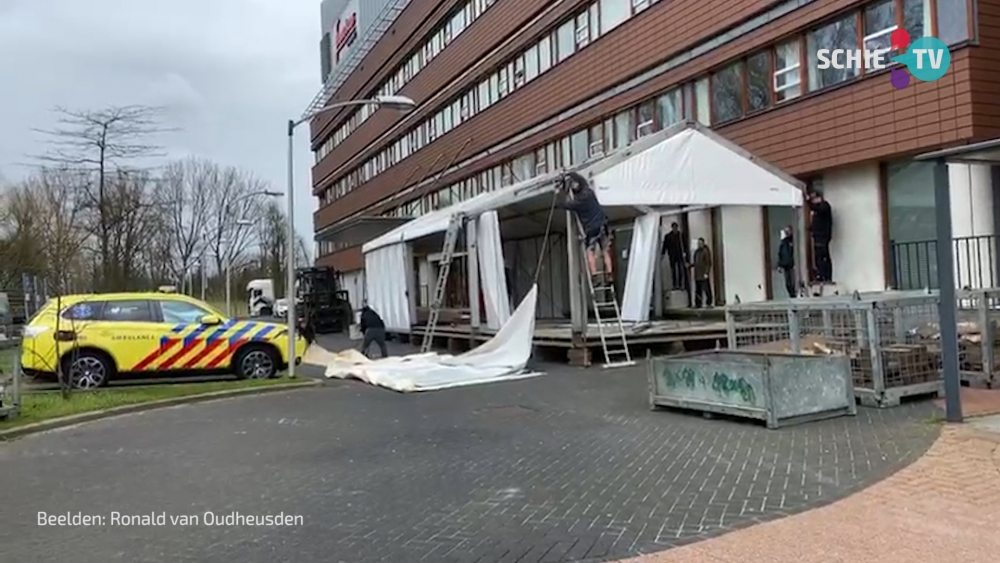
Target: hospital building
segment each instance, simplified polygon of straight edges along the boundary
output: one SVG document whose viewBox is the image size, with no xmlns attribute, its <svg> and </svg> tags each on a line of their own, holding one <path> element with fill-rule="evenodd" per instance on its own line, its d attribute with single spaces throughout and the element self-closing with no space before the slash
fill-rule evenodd
<svg viewBox="0 0 1000 563">
<path fill-rule="evenodd" d="M 550 177 L 567 168 L 586 172 L 613 222 L 617 285 L 628 320 L 655 320 L 687 307 L 664 287 L 659 238 L 676 221 L 690 242 L 704 238 L 713 254 L 712 282 L 716 305 L 787 297 L 775 265 L 780 231 L 802 221 L 802 191 L 819 191 L 832 207 L 834 232 L 830 248 L 837 292 L 934 287 L 937 282 L 932 163 L 913 159 L 916 155 L 1000 136 L 1000 0 L 325 0 L 322 5 L 321 86 L 314 105 L 394 94 L 413 99 L 417 107 L 407 114 L 366 105 L 329 112 L 311 122 L 313 195 L 319 200 L 314 222 L 319 265 L 338 268 L 356 306 L 365 299 L 377 307 L 391 330 L 405 333 L 426 319 L 448 217 L 457 209 L 477 217 L 475 258 L 461 251 L 453 266 L 445 303 L 455 323 L 481 322 L 484 331 L 495 328 L 499 300 L 516 303 L 537 278 L 539 326 L 562 327 L 573 311 L 566 240 L 573 238 L 563 213 L 550 213 Z M 948 164 L 957 281 L 961 287 L 997 286 L 998 172 L 988 163 L 952 163 Z M 896 88 L 890 81 L 890 69 L 819 65 L 818 51 L 887 49 L 894 30 L 906 29 L 911 40 L 934 36 L 949 46 L 950 66 L 941 79 Z"/>
</svg>

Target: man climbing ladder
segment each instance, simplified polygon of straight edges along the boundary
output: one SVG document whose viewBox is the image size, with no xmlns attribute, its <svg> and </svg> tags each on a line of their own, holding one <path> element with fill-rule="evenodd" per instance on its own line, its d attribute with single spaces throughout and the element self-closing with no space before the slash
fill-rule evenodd
<svg viewBox="0 0 1000 563">
<path fill-rule="evenodd" d="M 557 205 L 563 209 L 574 211 L 584 231 L 588 267 L 591 276 L 596 276 L 599 272 L 597 265 L 597 252 L 598 246 L 603 252 L 604 272 L 609 280 L 613 280 L 613 266 L 611 256 L 611 235 L 608 226 L 608 218 L 589 183 L 582 175 L 576 172 L 569 172 L 560 176 L 556 183 L 557 192 L 568 196 L 567 201 Z"/>
</svg>

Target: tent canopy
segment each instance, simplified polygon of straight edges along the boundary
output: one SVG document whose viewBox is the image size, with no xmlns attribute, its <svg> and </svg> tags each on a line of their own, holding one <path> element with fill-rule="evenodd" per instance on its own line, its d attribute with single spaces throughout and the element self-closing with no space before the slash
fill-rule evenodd
<svg viewBox="0 0 1000 563">
<path fill-rule="evenodd" d="M 695 122 L 682 122 L 643 138 L 629 146 L 599 159 L 573 168 L 593 180 L 599 201 L 607 208 L 612 220 L 635 216 L 647 207 L 662 211 L 687 206 L 751 205 L 797 207 L 802 205 L 804 184 L 761 160 L 707 128 Z M 362 249 L 364 254 L 388 245 L 411 241 L 446 231 L 452 215 L 459 212 L 471 217 L 497 209 L 502 221 L 520 219 L 517 232 L 544 229 L 552 199 L 552 187 L 559 174 L 550 173 L 516 183 L 469 199 L 416 218 L 365 244 Z M 563 227 L 561 213 L 556 213 L 552 228 Z"/>
</svg>

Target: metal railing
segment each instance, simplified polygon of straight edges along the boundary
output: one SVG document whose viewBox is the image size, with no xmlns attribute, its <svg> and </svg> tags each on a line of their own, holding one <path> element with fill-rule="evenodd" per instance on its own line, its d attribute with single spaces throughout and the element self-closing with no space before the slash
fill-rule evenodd
<svg viewBox="0 0 1000 563">
<path fill-rule="evenodd" d="M 958 237 L 953 239 L 956 286 L 960 288 L 973 288 L 996 287 L 1000 278 L 998 271 L 998 237 L 994 235 Z M 931 288 L 938 289 L 937 248 L 937 240 L 924 240 L 922 241 L 900 242 L 890 241 L 890 251 L 892 287 L 903 290 Z"/>
</svg>

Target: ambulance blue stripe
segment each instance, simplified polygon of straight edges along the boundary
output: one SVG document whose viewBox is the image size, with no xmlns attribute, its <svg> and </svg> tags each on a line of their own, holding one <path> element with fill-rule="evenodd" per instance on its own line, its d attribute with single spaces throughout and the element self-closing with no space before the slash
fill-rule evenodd
<svg viewBox="0 0 1000 563">
<path fill-rule="evenodd" d="M 222 338 L 225 333 L 237 323 L 234 321 L 228 321 L 219 328 L 219 329 L 210 334 L 206 339 L 207 342 L 210 343 Z"/>
<path fill-rule="evenodd" d="M 192 332 L 184 338 L 183 342 L 183 346 L 186 347 L 188 346 L 198 339 L 200 335 L 210 328 L 206 325 L 200 325 L 196 330 Z"/>
<path fill-rule="evenodd" d="M 228 340 L 230 346 L 243 337 L 247 333 L 257 327 L 257 323 L 247 323 L 246 325 L 230 337 Z"/>
<path fill-rule="evenodd" d="M 177 333 L 178 333 L 184 330 L 189 325 L 185 323 L 181 323 L 173 327 L 172 332 Z"/>
<path fill-rule="evenodd" d="M 260 341 L 264 340 L 267 335 L 275 329 L 275 326 L 265 325 L 263 328 L 251 337 L 251 340 L 256 341 Z"/>
</svg>

